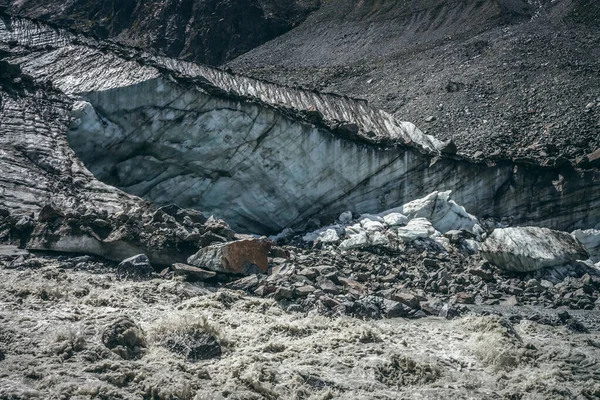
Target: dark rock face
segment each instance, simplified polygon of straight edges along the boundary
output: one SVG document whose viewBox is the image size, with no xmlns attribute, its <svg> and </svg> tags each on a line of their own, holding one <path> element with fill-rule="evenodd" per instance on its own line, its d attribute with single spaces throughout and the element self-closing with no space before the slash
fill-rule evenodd
<svg viewBox="0 0 600 400">
<path fill-rule="evenodd" d="M 261 44 L 284 33 L 303 21 L 318 5 L 319 1 L 277 0 L 183 0 L 155 1 L 129 0 L 114 2 L 90 0 L 77 0 L 66 3 L 54 0 L 36 1 L 18 1 L 2 0 L 0 4 L 8 6 L 8 11 L 22 15 L 39 18 L 62 26 L 93 34 L 102 38 L 112 38 L 128 44 L 156 50 L 166 55 L 214 65 L 230 60 Z"/>
</svg>

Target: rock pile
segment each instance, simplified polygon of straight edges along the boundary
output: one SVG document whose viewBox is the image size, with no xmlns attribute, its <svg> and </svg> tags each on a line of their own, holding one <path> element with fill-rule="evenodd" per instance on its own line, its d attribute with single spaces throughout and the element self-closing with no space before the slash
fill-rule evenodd
<svg viewBox="0 0 600 400">
<path fill-rule="evenodd" d="M 347 314 L 364 318 L 395 317 L 415 318 L 430 315 L 457 316 L 470 305 L 505 306 L 527 305 L 556 308 L 564 306 L 574 309 L 600 309 L 600 266 L 592 264 L 585 249 L 575 236 L 542 228 L 495 228 L 490 221 L 479 221 L 450 199 L 450 193 L 436 193 L 378 215 L 363 215 L 353 220 L 351 213 L 343 213 L 337 223 L 303 235 L 301 239 L 274 237 L 281 243 L 296 244 L 284 247 L 290 257 L 271 257 L 269 272 L 251 275 L 228 283 L 228 287 L 264 297 L 272 297 L 284 303 L 291 311 L 318 311 L 327 315 Z M 504 238 L 503 246 L 498 245 L 499 238 Z M 297 247 L 304 241 L 305 250 Z"/>
</svg>

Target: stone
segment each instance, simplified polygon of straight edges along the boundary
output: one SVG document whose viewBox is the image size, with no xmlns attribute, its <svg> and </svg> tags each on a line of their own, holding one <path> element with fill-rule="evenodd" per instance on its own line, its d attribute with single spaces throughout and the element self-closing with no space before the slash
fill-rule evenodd
<svg viewBox="0 0 600 400">
<path fill-rule="evenodd" d="M 461 304 L 474 304 L 475 302 L 475 298 L 472 294 L 464 292 L 460 292 L 455 295 L 454 299 L 454 303 Z"/>
<path fill-rule="evenodd" d="M 383 307 L 383 311 L 386 318 L 393 318 L 404 317 L 408 316 L 411 309 L 405 305 L 399 302 L 391 300 L 384 299 L 382 302 Z"/>
<path fill-rule="evenodd" d="M 185 264 L 180 263 L 176 263 L 171 266 L 176 276 L 185 276 L 194 280 L 204 280 L 212 278 L 216 276 L 216 272 L 212 271 L 205 270 L 200 268 Z"/>
<path fill-rule="evenodd" d="M 213 271 L 234 274 L 250 275 L 259 272 L 266 273 L 268 269 L 268 256 L 272 243 L 271 241 L 259 239 L 247 239 L 209 246 L 200 250 L 195 254 L 188 258 L 188 264 Z"/>
<path fill-rule="evenodd" d="M 295 290 L 295 296 L 300 298 L 305 297 L 315 292 L 316 291 L 315 287 L 309 285 L 306 285 L 298 287 Z"/>
<path fill-rule="evenodd" d="M 259 283 L 259 279 L 257 275 L 251 275 L 246 277 L 236 280 L 227 284 L 226 287 L 234 290 L 238 290 L 249 291 L 255 288 Z"/>
<path fill-rule="evenodd" d="M 118 265 L 117 270 L 117 277 L 124 279 L 147 279 L 151 277 L 154 272 L 154 270 L 148 258 L 145 254 L 140 254 L 135 256 L 128 258 L 124 260 Z"/>
<path fill-rule="evenodd" d="M 427 268 L 438 268 L 439 266 L 438 261 L 434 259 L 426 258 L 424 259 L 423 260 L 423 266 Z"/>
<path fill-rule="evenodd" d="M 588 254 L 580 243 L 568 233 L 543 228 L 531 227 L 517 227 L 511 228 L 495 229 L 481 246 L 481 254 L 486 260 L 502 269 L 509 271 L 522 272 L 536 271 L 543 268 L 558 267 L 580 260 L 588 259 Z"/>
<path fill-rule="evenodd" d="M 409 307 L 413 309 L 420 309 L 420 302 L 417 296 L 411 293 L 399 292 L 395 291 L 391 296 L 391 300 L 393 300 L 404 304 Z"/>
<path fill-rule="evenodd" d="M 185 331 L 176 331 L 168 334 L 162 341 L 165 348 L 174 353 L 184 356 L 188 361 L 193 362 L 212 359 L 220 357 L 222 353 L 221 345 L 215 336 L 209 333 L 196 329 Z"/>
<path fill-rule="evenodd" d="M 299 275 L 305 276 L 307 278 L 312 280 L 312 279 L 316 278 L 318 274 L 317 271 L 312 268 L 305 268 L 298 272 L 296 273 Z"/>
<path fill-rule="evenodd" d="M 425 118 L 424 121 L 428 123 L 431 122 L 435 121 L 437 118 L 434 116 L 429 116 Z"/>
<path fill-rule="evenodd" d="M 317 283 L 322 290 L 326 293 L 336 295 L 340 293 L 339 289 L 331 280 L 326 278 L 320 275 L 317 279 Z"/>
<path fill-rule="evenodd" d="M 142 358 L 146 351 L 147 344 L 144 332 L 133 320 L 125 316 L 117 319 L 106 328 L 102 334 L 102 341 L 104 345 L 114 353 L 126 360 L 136 360 Z"/>
</svg>

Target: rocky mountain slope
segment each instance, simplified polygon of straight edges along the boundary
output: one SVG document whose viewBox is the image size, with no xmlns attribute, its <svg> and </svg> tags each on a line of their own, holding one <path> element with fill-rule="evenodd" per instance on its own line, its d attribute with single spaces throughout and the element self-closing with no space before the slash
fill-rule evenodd
<svg viewBox="0 0 600 400">
<path fill-rule="evenodd" d="M 489 158 L 485 161 L 469 160 L 451 145 L 424 134 L 411 123 L 399 122 L 387 113 L 370 107 L 364 102 L 280 86 L 172 59 L 154 56 L 37 24 L 24 19 L 6 17 L 0 26 L 0 38 L 11 44 L 7 60 L 40 82 L 50 82 L 75 100 L 68 139 L 72 147 L 95 176 L 132 194 L 140 195 L 163 204 L 171 202 L 213 213 L 227 220 L 235 228 L 254 233 L 276 233 L 284 229 L 304 226 L 313 218 L 333 219 L 346 209 L 358 213 L 383 211 L 436 190 L 453 190 L 455 199 L 474 214 L 564 229 L 597 227 L 598 189 L 597 170 L 591 162 L 580 170 L 568 164 L 533 164 L 526 160 L 506 160 Z"/>
<path fill-rule="evenodd" d="M 222 0 L 146 1 L 134 0 L 106 2 L 89 0 L 72 0 L 68 1 L 44 0 L 19 1 L 1 0 L 0 5 L 8 8 L 9 12 L 41 19 L 65 27 L 92 34 L 102 38 L 111 38 L 123 43 L 160 52 L 166 55 L 214 65 L 227 61 L 287 31 L 303 21 L 311 11 L 317 7 L 319 2 L 311 0 Z"/>
<path fill-rule="evenodd" d="M 326 2 L 300 26 L 229 63 L 233 70 L 277 82 L 362 98 L 400 118 L 411 121 L 439 139 L 453 139 L 461 150 L 475 156 L 488 154 L 537 159 L 566 159 L 574 161 L 600 147 L 600 82 L 597 78 L 600 67 L 600 4 L 587 0 L 542 1 L 504 0 L 469 1 L 366 1 L 336 0 Z"/>
</svg>

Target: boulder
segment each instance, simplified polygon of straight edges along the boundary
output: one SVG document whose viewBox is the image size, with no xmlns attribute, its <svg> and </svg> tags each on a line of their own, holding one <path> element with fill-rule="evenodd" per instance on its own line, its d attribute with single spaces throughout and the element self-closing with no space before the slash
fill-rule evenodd
<svg viewBox="0 0 600 400">
<path fill-rule="evenodd" d="M 481 246 L 480 250 L 483 257 L 493 264 L 506 271 L 525 272 L 534 271 L 549 267 L 559 267 L 589 257 L 587 252 L 579 242 L 568 233 L 543 228 L 531 227 L 515 227 L 494 230 Z"/>
<path fill-rule="evenodd" d="M 124 260 L 118 265 L 117 270 L 117 275 L 121 278 L 132 279 L 130 278 L 137 279 L 149 278 L 154 271 L 153 267 L 152 267 L 148 258 L 145 254 L 140 254 L 135 256 L 128 258 Z"/>
<path fill-rule="evenodd" d="M 268 269 L 268 257 L 272 242 L 268 240 L 260 239 L 248 239 L 212 245 L 202 249 L 188 258 L 188 264 L 213 271 L 234 274 L 250 275 L 261 272 L 266 273 Z"/>
</svg>

